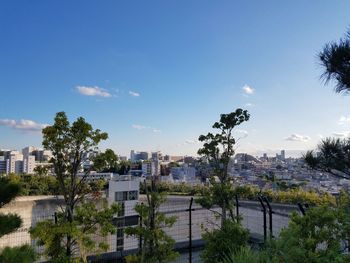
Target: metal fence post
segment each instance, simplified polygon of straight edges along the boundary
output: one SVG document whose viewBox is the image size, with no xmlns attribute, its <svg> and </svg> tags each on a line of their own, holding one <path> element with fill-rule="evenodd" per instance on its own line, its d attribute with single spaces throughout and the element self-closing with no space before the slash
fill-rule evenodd
<svg viewBox="0 0 350 263">
<path fill-rule="evenodd" d="M 262 207 L 263 216 L 264 232 L 264 241 L 266 241 L 267 237 L 267 231 L 266 220 L 267 222 L 266 217 L 266 208 L 260 195 L 258 198 L 258 200 L 259 200 Z"/>
<path fill-rule="evenodd" d="M 142 249 L 143 239 L 142 235 L 140 235 L 139 240 L 139 253 L 142 253 Z M 142 213 L 143 212 L 141 212 L 139 216 L 139 225 L 141 229 L 142 227 L 142 223 L 143 225 L 142 220 L 143 220 L 142 217 Z M 143 205 L 144 205 L 142 201 L 141 206 L 141 211 L 144 211 L 143 210 Z"/>
<path fill-rule="evenodd" d="M 239 204 L 238 195 L 235 195 L 236 205 L 236 215 L 238 219 L 239 216 Z"/>
<path fill-rule="evenodd" d="M 299 201 L 297 204 L 299 209 L 304 217 L 305 214 L 305 210 L 303 206 Z"/>
<path fill-rule="evenodd" d="M 58 221 L 57 212 L 54 212 L 54 222 L 56 225 Z"/>
<path fill-rule="evenodd" d="M 192 209 L 193 199 L 193 197 L 191 197 L 190 202 L 189 209 L 187 210 L 189 213 L 189 263 L 192 263 L 192 211 L 194 211 L 194 209 Z"/>
<path fill-rule="evenodd" d="M 273 223 L 272 219 L 273 221 L 272 216 L 273 212 L 269 202 L 267 198 L 265 197 L 263 197 L 264 200 L 268 207 L 269 211 L 269 224 L 270 238 L 273 238 Z"/>
</svg>

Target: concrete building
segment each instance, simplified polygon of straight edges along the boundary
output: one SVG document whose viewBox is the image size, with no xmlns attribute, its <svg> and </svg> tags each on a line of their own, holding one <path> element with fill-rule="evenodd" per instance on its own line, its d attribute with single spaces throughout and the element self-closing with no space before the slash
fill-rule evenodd
<svg viewBox="0 0 350 263">
<path fill-rule="evenodd" d="M 142 174 L 145 176 L 159 176 L 161 174 L 161 170 L 160 163 L 157 159 L 156 161 L 152 161 L 144 162 L 142 164 Z"/>
<path fill-rule="evenodd" d="M 157 161 L 158 160 L 162 160 L 162 153 L 159 151 L 155 152 L 152 152 L 151 155 L 152 160 Z"/>
<path fill-rule="evenodd" d="M 6 159 L 6 174 L 13 173 L 14 173 L 18 174 L 23 172 L 23 155 L 21 154 L 17 151 L 11 151 L 9 158 Z"/>
<path fill-rule="evenodd" d="M 193 167 L 173 167 L 170 172 L 174 181 L 183 182 L 193 182 L 197 179 L 195 177 L 196 175 L 196 169 Z"/>
<path fill-rule="evenodd" d="M 22 172 L 25 173 L 30 174 L 34 173 L 34 168 L 36 167 L 35 156 L 33 155 L 28 155 L 23 158 L 23 168 Z"/>
<path fill-rule="evenodd" d="M 138 202 L 139 196 L 139 192 L 140 178 L 127 175 L 121 175 L 115 177 L 109 181 L 108 200 L 109 204 L 116 203 L 120 204 L 121 210 L 115 220 L 118 226 L 116 237 L 116 242 L 115 246 L 117 249 L 117 251 L 123 251 L 126 244 L 134 244 L 137 248 L 137 240 L 133 237 L 129 237 L 124 234 L 124 228 L 128 226 L 138 225 L 138 216 L 134 208 Z"/>
<path fill-rule="evenodd" d="M 4 156 L 0 156 L 0 174 L 5 174 L 6 172 L 6 161 Z"/>
</svg>

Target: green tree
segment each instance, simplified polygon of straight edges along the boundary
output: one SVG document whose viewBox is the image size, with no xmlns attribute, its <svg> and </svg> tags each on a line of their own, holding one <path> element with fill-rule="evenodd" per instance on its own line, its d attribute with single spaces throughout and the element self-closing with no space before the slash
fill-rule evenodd
<svg viewBox="0 0 350 263">
<path fill-rule="evenodd" d="M 12 182 L 7 178 L 3 177 L 0 177 L 0 208 L 9 203 L 19 194 L 20 190 L 20 186 L 18 183 Z M 0 213 L 0 237 L 4 235 L 8 234 L 16 230 L 21 226 L 22 222 L 21 218 L 18 215 L 14 214 L 4 214 Z"/>
<path fill-rule="evenodd" d="M 321 64 L 324 68 L 324 72 L 321 77 L 325 80 L 326 83 L 333 79 L 336 83 L 335 90 L 337 93 L 350 91 L 350 30 L 344 38 L 340 39 L 339 42 L 331 42 L 325 45 L 324 49 L 319 53 L 319 57 Z"/>
<path fill-rule="evenodd" d="M 228 167 L 231 159 L 235 152 L 234 146 L 236 141 L 233 135 L 234 128 L 246 121 L 249 121 L 250 116 L 247 110 L 238 109 L 237 110 L 228 114 L 221 114 L 219 122 L 215 122 L 212 127 L 219 130 L 219 132 L 214 134 L 210 133 L 199 136 L 199 141 L 204 142 L 203 147 L 198 150 L 198 154 L 207 158 L 209 163 L 212 168 L 213 174 L 211 178 L 211 186 L 210 191 L 206 192 L 198 201 L 203 207 L 210 209 L 215 205 L 218 205 L 221 209 L 221 226 L 223 226 L 224 222 L 227 218 L 227 210 L 232 220 L 234 217 L 233 209 L 234 205 L 234 192 L 232 187 L 231 180 L 228 174 Z M 218 182 L 214 179 L 218 177 Z"/>
<path fill-rule="evenodd" d="M 350 177 L 350 139 L 327 138 L 322 140 L 317 149 L 317 154 L 313 151 L 309 151 L 305 154 L 304 159 L 306 163 L 310 168 L 327 172 L 339 177 Z"/>
<path fill-rule="evenodd" d="M 110 149 L 106 149 L 105 152 L 103 152 L 97 155 L 93 158 L 93 163 L 94 163 L 93 167 L 96 171 L 105 172 L 117 172 L 118 170 L 118 157 L 114 152 L 114 151 Z"/>
<path fill-rule="evenodd" d="M 138 255 L 126 259 L 131 262 L 149 263 L 158 262 L 158 263 L 169 262 L 175 259 L 179 254 L 173 251 L 175 241 L 170 236 L 166 234 L 163 228 L 172 226 L 176 221 L 176 217 L 173 216 L 169 217 L 159 211 L 160 205 L 166 201 L 165 192 L 160 192 L 158 188 L 158 181 L 153 177 L 150 185 L 145 185 L 145 189 L 147 200 L 147 204 L 136 204 L 135 210 L 139 215 L 141 219 L 141 225 L 134 227 L 130 227 L 126 229 L 126 234 L 142 239 L 142 248 Z"/>
<path fill-rule="evenodd" d="M 44 148 L 51 151 L 53 156 L 50 161 L 54 171 L 54 175 L 58 182 L 59 194 L 63 195 L 64 203 L 61 213 L 58 213 L 57 224 L 55 224 L 51 221 L 45 221 L 40 223 L 31 230 L 32 236 L 37 239 L 39 243 L 45 246 L 45 253 L 53 258 L 60 257 L 70 260 L 77 256 L 78 251 L 82 256 L 82 260 L 85 260 L 84 251 L 88 250 L 91 252 L 105 247 L 102 243 L 97 249 L 91 237 L 92 231 L 105 235 L 105 223 L 110 232 L 114 231 L 106 222 L 111 222 L 113 215 L 117 210 L 116 206 L 109 208 L 103 205 L 98 209 L 94 206 L 101 200 L 95 200 L 86 179 L 89 173 L 88 171 L 81 177 L 77 174 L 81 170 L 83 158 L 85 154 L 96 150 L 100 141 L 107 139 L 108 135 L 97 129 L 95 131 L 90 124 L 86 122 L 84 118 L 80 117 L 70 125 L 65 112 L 58 112 L 54 120 L 54 124 L 43 129 L 43 144 Z"/>
<path fill-rule="evenodd" d="M 37 239 L 39 245 L 44 245 L 45 247 L 44 255 L 50 258 L 55 262 L 70 262 L 71 255 L 66 254 L 65 238 L 69 235 L 74 242 L 74 246 L 72 246 L 72 253 L 79 253 L 81 259 L 85 262 L 87 254 L 93 252 L 97 253 L 105 251 L 108 249 L 108 244 L 104 238 L 111 233 L 115 233 L 115 227 L 112 223 L 113 216 L 118 212 L 119 208 L 116 204 L 112 205 L 109 209 L 106 199 L 96 199 L 93 201 L 83 201 L 76 207 L 74 215 L 74 222 L 68 222 L 63 211 L 57 214 L 57 223 L 50 220 L 40 222 L 30 231 L 32 238 Z"/>
<path fill-rule="evenodd" d="M 34 168 L 34 172 L 36 175 L 43 176 L 47 176 L 50 171 L 51 167 L 46 165 L 38 165 Z"/>
<path fill-rule="evenodd" d="M 19 247 L 9 248 L 11 247 L 6 247 L 0 251 L 0 262 L 12 263 L 17 262 L 21 262 L 28 263 L 32 262 L 37 258 L 33 250 L 30 246 L 25 245 Z M 21 189 L 19 183 L 11 181 L 9 178 L 1 177 L 0 175 L 0 208 L 9 203 L 19 194 Z M 5 235 L 15 231 L 22 225 L 22 219 L 16 214 L 4 214 L 0 213 L 0 238 Z"/>
<path fill-rule="evenodd" d="M 293 262 L 309 262 L 313 263 L 330 262 L 346 262 L 344 255 L 341 254 L 341 247 L 340 243 L 342 235 L 342 226 L 338 219 L 338 209 L 327 206 L 322 206 L 309 209 L 304 217 L 294 213 L 288 227 L 282 230 L 278 239 L 274 241 L 272 241 L 268 249 L 270 254 L 274 255 L 280 259 L 280 262 L 292 263 Z"/>
</svg>

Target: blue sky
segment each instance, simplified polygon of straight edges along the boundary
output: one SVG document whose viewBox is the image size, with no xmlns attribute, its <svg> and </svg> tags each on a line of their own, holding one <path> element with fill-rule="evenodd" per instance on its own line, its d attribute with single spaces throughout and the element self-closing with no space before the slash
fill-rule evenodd
<svg viewBox="0 0 350 263">
<path fill-rule="evenodd" d="M 51 123 L 56 112 L 65 111 L 71 120 L 81 115 L 95 127 L 109 133 L 109 140 L 101 145 L 102 149 L 108 147 L 125 156 L 131 150 L 159 150 L 174 155 L 195 154 L 200 145 L 196 141 L 199 135 L 208 132 L 221 113 L 227 113 L 239 107 L 248 109 L 251 114 L 250 122 L 241 125 L 236 135 L 241 138 L 237 151 L 258 152 L 272 152 L 282 149 L 299 151 L 315 147 L 321 136 L 346 136 L 350 130 L 350 97 L 333 93 L 332 86 L 324 86 L 319 78 L 322 70 L 317 61 L 317 54 L 327 42 L 341 38 L 350 26 L 350 1 L 344 1 L 130 1 L 0 1 L 0 96 L 1 100 L 0 123 L 0 148 L 21 148 L 27 145 L 41 146 L 40 130 L 42 125 Z"/>
</svg>

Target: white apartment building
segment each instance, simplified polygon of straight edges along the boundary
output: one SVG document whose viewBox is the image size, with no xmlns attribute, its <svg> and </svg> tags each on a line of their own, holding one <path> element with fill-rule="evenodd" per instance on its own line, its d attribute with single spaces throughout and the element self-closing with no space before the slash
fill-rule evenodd
<svg viewBox="0 0 350 263">
<path fill-rule="evenodd" d="M 6 173 L 6 161 L 4 156 L 0 156 L 0 174 L 2 174 Z"/>
<path fill-rule="evenodd" d="M 108 200 L 108 204 L 117 203 L 121 206 L 121 210 L 118 215 L 115 219 L 118 227 L 115 242 L 115 246 L 118 251 L 122 251 L 126 248 L 129 249 L 133 248 L 137 248 L 138 243 L 137 239 L 133 237 L 129 237 L 125 236 L 124 231 L 124 227 L 129 226 L 138 225 L 138 216 L 134 208 L 138 202 L 139 196 L 139 192 L 140 178 L 129 175 L 120 175 L 115 177 L 109 181 Z"/>
<path fill-rule="evenodd" d="M 34 173 L 34 168 L 36 167 L 35 156 L 31 155 L 29 155 L 23 158 L 23 173 L 31 174 Z"/>
<path fill-rule="evenodd" d="M 6 174 L 13 173 L 22 173 L 23 171 L 23 155 L 21 154 L 17 151 L 11 151 L 8 158 L 6 160 Z"/>
<path fill-rule="evenodd" d="M 160 163 L 157 159 L 156 161 L 151 161 L 143 162 L 142 165 L 142 174 L 145 176 L 159 176 L 160 174 Z"/>
</svg>

